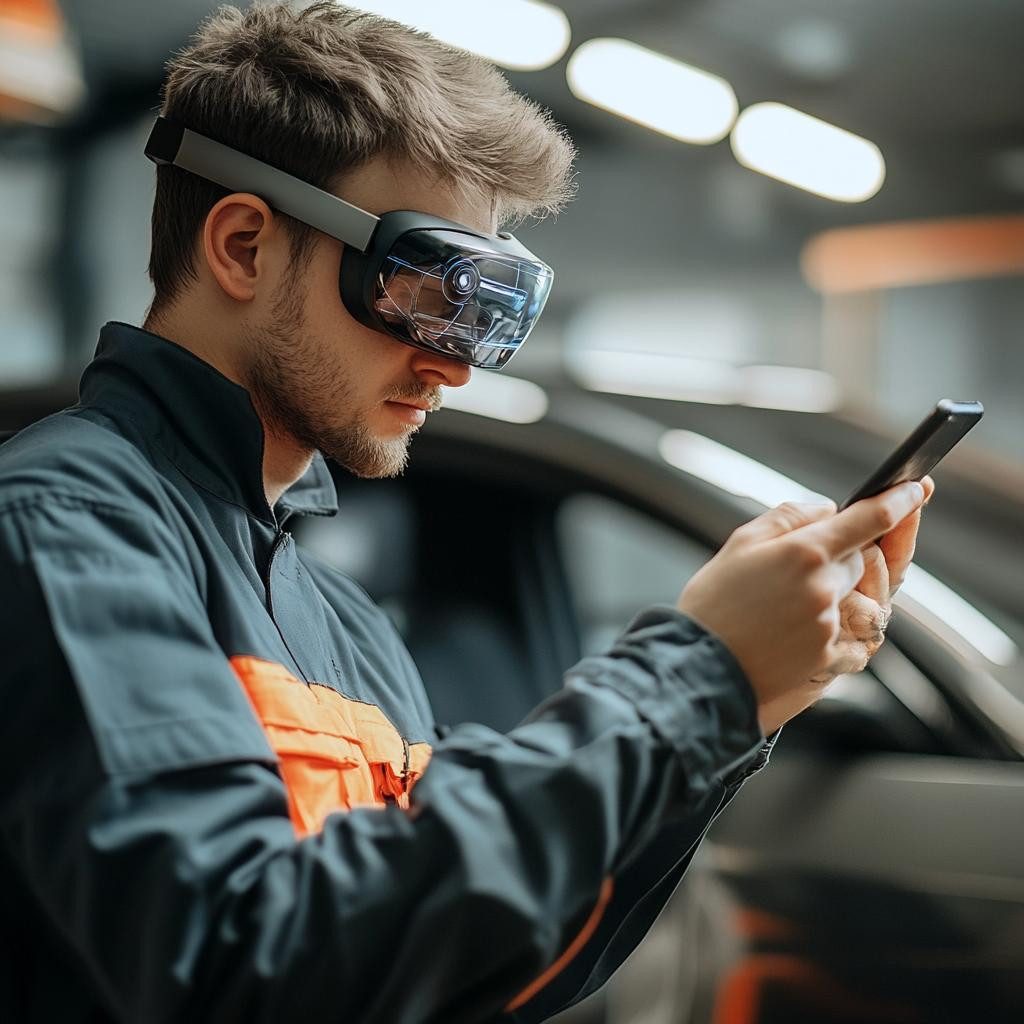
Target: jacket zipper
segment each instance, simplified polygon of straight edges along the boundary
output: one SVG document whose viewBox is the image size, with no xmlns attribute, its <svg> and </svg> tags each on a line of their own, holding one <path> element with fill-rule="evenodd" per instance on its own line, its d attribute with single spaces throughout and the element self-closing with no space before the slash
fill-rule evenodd
<svg viewBox="0 0 1024 1024">
<path fill-rule="evenodd" d="M 275 626 L 283 644 L 295 666 L 298 677 L 308 684 L 309 680 L 289 644 L 274 614 L 271 582 L 275 557 L 279 552 L 289 542 L 290 534 L 285 531 L 280 531 L 275 539 L 271 549 L 264 578 L 266 601 L 266 606 L 270 617 Z"/>
<path fill-rule="evenodd" d="M 408 740 L 403 735 L 402 739 L 404 758 L 402 778 L 403 792 L 408 795 L 410 787 L 409 782 L 409 778 L 411 766 L 411 752 Z"/>
<path fill-rule="evenodd" d="M 279 531 L 271 548 L 264 580 L 267 608 L 272 620 L 277 624 L 274 615 L 271 582 L 274 560 L 279 551 L 287 544 L 290 535 L 285 531 Z M 401 779 L 403 793 L 408 794 L 410 789 L 411 755 L 410 745 L 406 737 L 402 736 L 403 754 L 403 767 Z M 281 634 L 282 640 L 291 653 L 283 634 Z"/>
<path fill-rule="evenodd" d="M 264 579 L 267 609 L 272 619 L 276 622 L 274 615 L 271 583 L 274 560 L 279 551 L 283 548 L 287 541 L 289 534 L 284 531 L 279 531 L 272 546 L 269 556 Z"/>
</svg>

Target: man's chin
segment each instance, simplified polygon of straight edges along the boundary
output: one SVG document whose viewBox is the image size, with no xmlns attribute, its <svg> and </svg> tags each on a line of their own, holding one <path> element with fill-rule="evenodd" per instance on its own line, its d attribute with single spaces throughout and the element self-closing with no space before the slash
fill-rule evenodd
<svg viewBox="0 0 1024 1024">
<path fill-rule="evenodd" d="M 392 478 L 402 475 L 407 467 L 409 459 L 408 447 L 410 436 L 384 441 L 374 440 L 359 446 L 358 450 L 347 449 L 334 451 L 327 446 L 320 449 L 325 457 L 331 459 L 355 476 L 364 479 L 375 479 Z"/>
</svg>

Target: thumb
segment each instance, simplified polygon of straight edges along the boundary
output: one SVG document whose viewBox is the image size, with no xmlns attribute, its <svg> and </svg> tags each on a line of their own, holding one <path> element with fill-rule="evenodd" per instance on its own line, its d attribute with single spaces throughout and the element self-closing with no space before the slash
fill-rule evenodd
<svg viewBox="0 0 1024 1024">
<path fill-rule="evenodd" d="M 806 503 L 786 502 L 760 515 L 735 531 L 734 537 L 744 543 L 757 543 L 775 538 L 807 525 L 827 518 L 836 514 L 837 508 L 835 502 L 829 501 L 825 503 Z"/>
</svg>

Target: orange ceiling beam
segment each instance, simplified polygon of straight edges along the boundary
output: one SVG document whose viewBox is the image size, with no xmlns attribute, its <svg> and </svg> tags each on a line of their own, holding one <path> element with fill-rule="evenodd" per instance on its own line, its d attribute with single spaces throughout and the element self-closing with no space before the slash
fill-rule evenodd
<svg viewBox="0 0 1024 1024">
<path fill-rule="evenodd" d="M 1024 274 L 1024 214 L 951 218 L 859 226 L 825 231 L 806 242 L 800 259 L 803 273 L 810 286 L 825 294 L 856 293 L 988 277 Z"/>
</svg>

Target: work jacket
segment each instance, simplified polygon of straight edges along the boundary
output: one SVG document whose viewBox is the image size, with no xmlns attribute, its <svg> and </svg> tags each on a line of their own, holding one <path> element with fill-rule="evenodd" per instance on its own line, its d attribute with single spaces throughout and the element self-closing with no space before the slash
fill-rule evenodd
<svg viewBox="0 0 1024 1024">
<path fill-rule="evenodd" d="M 737 786 L 768 757 L 749 682 L 722 642 L 668 605 L 641 610 L 607 651 L 567 668 L 563 688 L 507 734 L 468 724 L 439 739 L 419 674 L 395 627 L 355 581 L 295 546 L 287 525 L 295 516 L 334 514 L 337 494 L 323 458 L 271 508 L 264 493 L 262 426 L 247 392 L 191 353 L 151 332 L 108 323 L 80 383 L 80 402 L 30 426 L 0 447 L 0 866 L 0 1020 L 14 1022 L 325 1021 L 407 1024 L 542 1020 L 597 988 L 636 945 L 680 879 L 700 837 Z"/>
</svg>

